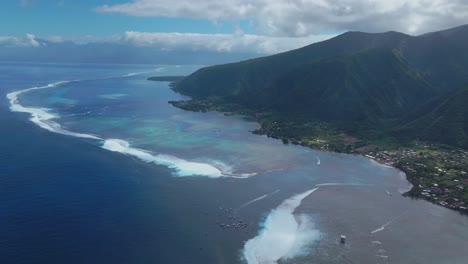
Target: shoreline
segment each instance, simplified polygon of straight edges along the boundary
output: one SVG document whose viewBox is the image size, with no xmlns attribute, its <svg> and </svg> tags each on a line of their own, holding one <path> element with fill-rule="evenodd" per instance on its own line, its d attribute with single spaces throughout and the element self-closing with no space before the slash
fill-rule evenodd
<svg viewBox="0 0 468 264">
<path fill-rule="evenodd" d="M 445 146 L 441 147 L 432 143 L 415 141 L 416 150 L 402 144 L 387 148 L 379 149 L 382 147 L 374 145 L 370 142 L 341 133 L 328 128 L 326 123 L 294 123 L 295 126 L 320 126 L 320 131 L 316 137 L 320 138 L 324 135 L 325 139 L 331 138 L 332 140 L 313 139 L 305 136 L 288 135 L 284 128 L 289 124 L 284 124 L 274 119 L 269 120 L 273 114 L 269 113 L 259 113 L 236 104 L 227 103 L 218 98 L 200 99 L 195 99 L 188 95 L 191 99 L 187 101 L 168 101 L 171 105 L 186 111 L 199 112 L 219 112 L 226 116 L 239 115 L 247 116 L 259 124 L 260 128 L 250 132 L 257 135 L 261 135 L 280 140 L 285 144 L 299 145 L 320 151 L 357 155 L 367 158 L 380 165 L 399 170 L 411 187 L 408 191 L 401 193 L 402 196 L 424 200 L 432 203 L 458 212 L 468 217 L 468 195 L 464 194 L 464 185 L 468 188 L 468 179 L 456 179 L 452 182 L 463 184 L 450 188 L 440 187 L 438 183 L 429 183 L 433 178 L 429 179 L 424 176 L 430 175 L 423 170 L 418 170 L 414 166 L 422 164 L 412 160 L 422 157 L 423 162 L 431 163 L 435 157 L 442 155 L 454 159 L 459 157 L 455 155 L 460 153 L 462 162 L 468 160 L 468 155 L 466 151 Z M 170 82 L 170 88 L 180 94 L 175 88 L 175 82 Z M 436 154 L 422 155 L 422 153 L 434 151 Z M 462 176 L 468 173 L 461 171 Z M 420 167 L 427 168 L 425 164 Z M 436 166 L 437 170 L 442 170 Z"/>
</svg>

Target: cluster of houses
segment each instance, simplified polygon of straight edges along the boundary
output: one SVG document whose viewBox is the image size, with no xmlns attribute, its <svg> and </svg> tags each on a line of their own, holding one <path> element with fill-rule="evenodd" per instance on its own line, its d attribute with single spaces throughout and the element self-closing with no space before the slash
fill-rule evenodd
<svg viewBox="0 0 468 264">
<path fill-rule="evenodd" d="M 419 185 L 422 190 L 420 193 L 420 195 L 433 202 L 445 207 L 457 210 L 468 212 L 465 202 L 460 199 L 455 197 L 463 196 L 464 186 L 460 184 L 455 186 L 455 188 L 447 188 L 441 187 L 437 184 L 433 182 L 433 186 L 425 188 L 421 185 Z M 465 182 L 468 184 L 468 181 Z"/>
<path fill-rule="evenodd" d="M 414 150 L 397 150 L 393 151 L 368 152 L 365 156 L 386 165 L 392 166 L 395 165 L 404 170 L 408 174 L 416 175 L 419 180 L 417 186 L 418 193 L 416 195 L 439 205 L 449 208 L 468 213 L 466 198 L 465 194 L 468 190 L 468 172 L 462 170 L 468 163 L 468 153 L 460 150 L 453 150 L 449 152 L 428 152 L 420 154 Z M 442 166 L 436 164 L 444 164 Z"/>
</svg>

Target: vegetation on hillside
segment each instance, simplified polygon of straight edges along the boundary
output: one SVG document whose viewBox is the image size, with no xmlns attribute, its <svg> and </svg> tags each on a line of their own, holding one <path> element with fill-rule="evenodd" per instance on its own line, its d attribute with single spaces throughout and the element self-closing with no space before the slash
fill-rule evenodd
<svg viewBox="0 0 468 264">
<path fill-rule="evenodd" d="M 220 111 L 253 116 L 262 126 L 253 132 L 280 139 L 286 144 L 298 144 L 322 150 L 362 154 L 383 163 L 395 166 L 403 170 L 415 186 L 409 195 L 420 197 L 447 207 L 465 212 L 468 201 L 468 158 L 464 149 L 468 148 L 468 60 L 468 25 L 415 37 L 396 32 L 373 34 L 358 32 L 349 32 L 326 41 L 310 45 L 303 48 L 267 57 L 235 63 L 203 68 L 174 84 L 173 90 L 193 97 L 191 101 L 170 102 L 175 106 L 191 111 Z"/>
</svg>

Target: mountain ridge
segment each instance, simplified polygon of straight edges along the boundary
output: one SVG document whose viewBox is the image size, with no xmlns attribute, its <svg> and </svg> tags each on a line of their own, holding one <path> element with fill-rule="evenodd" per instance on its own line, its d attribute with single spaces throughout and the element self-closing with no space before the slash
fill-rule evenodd
<svg viewBox="0 0 468 264">
<path fill-rule="evenodd" d="M 239 62 L 203 68 L 180 81 L 173 89 L 197 99 L 217 98 L 217 102 L 234 103 L 257 112 L 273 111 L 278 114 L 332 123 L 339 128 L 358 133 L 368 130 L 376 130 L 403 138 L 419 137 L 424 125 L 429 126 L 428 122 L 418 121 L 437 117 L 423 113 L 421 109 L 429 110 L 428 105 L 437 98 L 447 98 L 464 84 L 468 82 L 468 24 L 455 28 L 416 36 L 412 36 L 393 31 L 381 33 L 347 32 L 328 40 L 316 43 L 294 50 L 270 56 Z M 466 147 L 466 126 L 456 126 L 463 131 L 459 140 L 447 140 L 428 137 L 423 137 L 444 143 Z"/>
</svg>

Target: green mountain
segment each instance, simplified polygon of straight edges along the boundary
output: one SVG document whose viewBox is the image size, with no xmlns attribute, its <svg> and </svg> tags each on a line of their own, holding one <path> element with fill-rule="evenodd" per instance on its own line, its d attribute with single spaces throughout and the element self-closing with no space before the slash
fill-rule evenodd
<svg viewBox="0 0 468 264">
<path fill-rule="evenodd" d="M 445 143 L 456 146 L 468 148 L 468 87 L 448 94 L 435 99 L 429 102 L 416 111 L 412 113 L 403 120 L 403 125 L 395 131 L 399 136 L 411 135 L 426 140 Z"/>
<path fill-rule="evenodd" d="M 405 112 L 410 111 L 420 104 L 421 99 L 430 99 L 436 94 L 436 90 L 428 84 L 418 72 L 410 67 L 397 51 L 385 49 L 372 49 L 334 58 L 321 60 L 284 74 L 267 87 L 266 92 L 260 101 L 249 94 L 240 97 L 244 100 L 245 105 L 253 107 L 260 102 L 262 107 L 289 114 L 303 115 L 324 121 L 333 121 L 376 124 L 384 120 L 394 118 Z"/>
<path fill-rule="evenodd" d="M 379 48 L 383 48 L 392 49 L 409 36 L 399 33 L 392 32 L 377 34 L 372 34 L 357 32 L 349 32 L 326 41 L 317 43 L 295 50 L 271 56 L 249 60 L 241 62 L 209 67 L 201 69 L 188 77 L 175 88 L 180 92 L 185 93 L 195 97 L 204 97 L 212 95 L 223 96 L 235 93 L 236 90 L 262 90 L 271 84 L 271 83 L 280 76 L 293 70 L 321 59 L 328 58 L 368 49 Z"/>
<path fill-rule="evenodd" d="M 458 128 L 450 115 L 454 115 L 459 108 L 441 107 L 443 101 L 455 103 L 447 98 L 457 93 L 457 88 L 468 82 L 468 25 L 446 30 L 418 36 L 411 36 L 396 32 L 376 33 L 349 32 L 328 40 L 291 51 L 271 56 L 235 63 L 203 68 L 179 82 L 173 89 L 196 99 L 216 98 L 217 103 L 237 104 L 254 111 L 264 112 L 268 111 L 291 118 L 317 120 L 328 122 L 340 128 L 359 133 L 365 130 L 377 130 L 387 133 L 394 133 L 400 137 L 421 137 L 429 139 L 438 126 L 434 121 L 444 115 L 440 129 L 454 131 L 453 139 L 442 139 L 446 143 L 460 145 L 467 136 L 463 133 L 466 122 L 461 120 L 462 126 Z M 453 110 L 442 112 L 432 112 L 435 107 Z"/>
<path fill-rule="evenodd" d="M 445 89 L 453 89 L 466 83 L 468 75 L 468 25 L 437 32 L 425 34 L 421 36 L 411 38 L 406 44 L 403 52 L 405 57 L 412 65 L 423 73 L 433 84 Z"/>
</svg>

